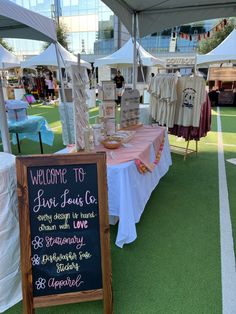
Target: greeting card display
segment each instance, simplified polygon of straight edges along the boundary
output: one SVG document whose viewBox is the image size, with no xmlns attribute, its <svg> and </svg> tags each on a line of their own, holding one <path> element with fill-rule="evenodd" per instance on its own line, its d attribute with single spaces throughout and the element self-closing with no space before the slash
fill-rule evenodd
<svg viewBox="0 0 236 314">
<path fill-rule="evenodd" d="M 116 95 L 116 86 L 114 82 L 112 81 L 102 81 L 102 100 L 115 100 L 117 98 Z"/>
<path fill-rule="evenodd" d="M 102 87 L 100 87 L 99 96 L 101 100 L 101 102 L 99 106 L 99 117 L 103 119 L 104 124 L 104 130 L 105 136 L 109 136 L 115 133 L 116 129 L 116 105 L 115 100 L 117 96 L 116 93 L 116 86 L 114 82 L 112 81 L 102 81 Z"/>
<path fill-rule="evenodd" d="M 115 134 L 116 130 L 116 123 L 114 118 L 107 118 L 104 123 L 105 125 L 106 136 L 109 136 Z"/>
<path fill-rule="evenodd" d="M 105 101 L 107 102 L 103 102 L 102 107 L 103 105 L 103 117 L 106 118 L 115 118 L 115 102 L 111 101 Z"/>
<path fill-rule="evenodd" d="M 89 154 L 48 155 L 40 156 L 16 157 L 17 169 L 20 228 L 23 302 L 26 313 L 34 313 L 34 308 L 45 306 L 103 299 L 104 303 L 104 313 L 112 313 L 111 271 L 109 233 L 108 211 L 107 202 L 106 163 L 105 153 Z"/>
<path fill-rule="evenodd" d="M 86 102 L 88 98 L 86 91 L 86 86 L 89 82 L 88 76 L 86 68 L 79 65 L 70 65 L 69 69 L 72 82 L 74 113 L 74 121 L 75 137 L 75 141 L 76 151 L 78 151 L 85 148 L 84 129 L 89 128 L 89 123 L 88 106 Z"/>
<path fill-rule="evenodd" d="M 140 124 L 139 121 L 140 113 L 139 109 L 140 99 L 140 95 L 138 90 L 126 89 L 123 94 L 121 100 L 121 128 L 125 128 L 133 126 L 136 126 Z"/>
</svg>

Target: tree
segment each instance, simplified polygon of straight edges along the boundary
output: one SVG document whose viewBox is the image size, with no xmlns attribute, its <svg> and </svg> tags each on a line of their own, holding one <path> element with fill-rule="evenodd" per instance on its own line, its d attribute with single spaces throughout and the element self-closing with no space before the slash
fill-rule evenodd
<svg viewBox="0 0 236 314">
<path fill-rule="evenodd" d="M 69 45 L 68 39 L 67 26 L 64 24 L 60 22 L 61 23 L 57 25 L 57 40 L 64 48 L 68 50 L 68 43 Z M 51 43 L 46 43 L 43 46 L 44 51 L 50 44 Z"/>
<path fill-rule="evenodd" d="M 11 47 L 9 45 L 4 39 L 0 38 L 0 44 L 9 51 L 12 52 L 15 50 Z"/>
<path fill-rule="evenodd" d="M 231 33 L 234 28 L 234 25 L 235 21 L 232 17 L 224 28 L 225 29 L 219 30 L 216 32 L 210 37 L 206 39 L 201 41 L 198 49 L 198 53 L 203 54 L 205 54 L 209 52 L 215 48 Z"/>
</svg>

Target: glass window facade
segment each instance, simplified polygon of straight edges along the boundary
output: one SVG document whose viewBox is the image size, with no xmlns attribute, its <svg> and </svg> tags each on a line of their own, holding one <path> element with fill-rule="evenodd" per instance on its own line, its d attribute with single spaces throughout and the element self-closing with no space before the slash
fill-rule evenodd
<svg viewBox="0 0 236 314">
<path fill-rule="evenodd" d="M 39 13 L 48 17 L 58 17 L 61 25 L 65 25 L 65 29 L 68 35 L 69 49 L 75 53 L 88 54 L 94 54 L 94 49 L 96 40 L 108 39 L 111 40 L 114 34 L 114 24 L 113 19 L 114 15 L 112 11 L 99 0 L 10 0 L 15 3 L 26 8 Z M 43 49 L 43 42 L 39 42 L 30 40 L 12 39 L 7 39 L 7 40 L 17 54 L 24 56 L 31 56 L 40 53 Z M 110 42 L 107 49 L 104 50 L 104 54 L 113 52 L 115 44 Z"/>
</svg>

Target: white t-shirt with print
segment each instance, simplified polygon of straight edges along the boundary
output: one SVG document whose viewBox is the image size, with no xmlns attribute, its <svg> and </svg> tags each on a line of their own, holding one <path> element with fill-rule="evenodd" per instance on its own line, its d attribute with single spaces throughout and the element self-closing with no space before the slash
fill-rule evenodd
<svg viewBox="0 0 236 314">
<path fill-rule="evenodd" d="M 205 82 L 204 78 L 200 77 L 182 77 L 178 79 L 177 86 L 177 104 L 175 120 L 175 124 L 183 126 L 188 126 L 199 127 L 200 118 L 201 112 L 201 108 L 205 100 L 206 94 L 205 86 Z"/>
</svg>

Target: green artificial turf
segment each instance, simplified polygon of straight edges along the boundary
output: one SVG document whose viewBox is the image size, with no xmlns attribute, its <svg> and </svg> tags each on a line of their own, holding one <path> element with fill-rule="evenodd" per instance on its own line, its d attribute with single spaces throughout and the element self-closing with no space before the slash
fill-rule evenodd
<svg viewBox="0 0 236 314">
<path fill-rule="evenodd" d="M 223 132 L 224 130 L 223 137 L 223 142 L 227 145 L 224 145 L 224 150 L 225 160 L 229 159 L 234 158 L 236 159 L 236 112 L 235 108 L 230 107 L 228 108 L 220 108 L 221 114 L 221 121 Z M 226 170 L 228 187 L 229 195 L 229 200 L 231 212 L 231 217 L 233 233 L 234 241 L 234 248 L 236 252 L 236 183 L 236 166 L 226 161 Z"/>
<path fill-rule="evenodd" d="M 198 155 L 190 154 L 184 162 L 183 156 L 172 154 L 173 164 L 153 192 L 137 227 L 137 240 L 121 249 L 114 245 L 118 226 L 111 226 L 111 253 L 113 278 L 114 310 L 116 314 L 222 314 L 221 287 L 219 212 L 218 185 L 217 137 L 216 114 L 214 107 L 212 118 L 212 131 L 200 141 Z M 102 301 L 67 305 L 37 309 L 35 313 L 50 314 L 94 314 L 103 312 Z M 236 125 L 231 115 L 236 116 L 236 108 L 222 108 L 222 123 L 224 143 L 235 144 L 235 131 Z M 230 202 L 231 210 L 236 208 L 235 178 L 236 166 L 226 163 Z M 43 108 L 39 107 L 32 108 L 32 113 L 41 113 L 45 109 L 44 115 L 50 124 L 56 127 L 60 125 L 58 112 L 56 108 Z M 226 158 L 236 158 L 236 149 L 232 146 L 224 146 Z M 22 313 L 22 304 L 21 302 L 4 313 L 9 314 Z M 53 146 L 52 151 L 59 150 L 62 145 L 60 138 L 60 128 L 57 128 L 58 136 Z M 186 143 L 171 136 L 169 138 L 171 143 L 185 147 Z M 33 145 L 26 142 L 22 151 L 31 152 Z M 236 212 L 231 212 L 234 228 L 234 237 L 235 239 Z M 89 114 L 96 115 L 96 111 Z M 194 148 L 194 141 L 190 147 Z"/>
</svg>

